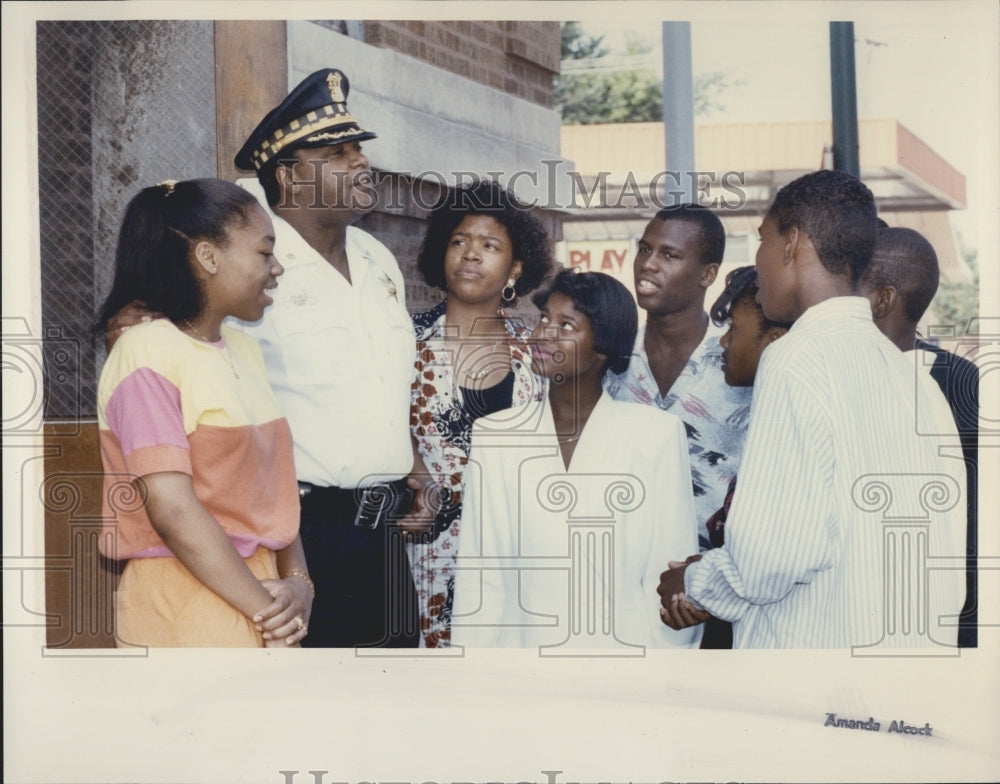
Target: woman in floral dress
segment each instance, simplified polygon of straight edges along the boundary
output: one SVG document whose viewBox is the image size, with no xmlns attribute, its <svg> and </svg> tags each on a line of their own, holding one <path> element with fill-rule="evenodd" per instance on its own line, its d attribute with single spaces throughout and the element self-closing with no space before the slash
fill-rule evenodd
<svg viewBox="0 0 1000 784">
<path fill-rule="evenodd" d="M 537 289 L 553 268 L 547 235 L 541 223 L 512 194 L 489 180 L 450 191 L 433 210 L 417 265 L 427 284 L 446 291 L 446 298 L 432 310 L 413 316 L 418 344 L 411 398 L 411 429 L 419 455 L 441 502 L 433 532 L 409 542 L 408 551 L 420 609 L 421 647 L 447 647 L 450 643 L 450 624 L 464 476 L 473 422 L 479 417 L 539 399 L 542 390 L 531 370 L 531 356 L 526 340 L 530 330 L 505 312 L 519 297 Z"/>
</svg>

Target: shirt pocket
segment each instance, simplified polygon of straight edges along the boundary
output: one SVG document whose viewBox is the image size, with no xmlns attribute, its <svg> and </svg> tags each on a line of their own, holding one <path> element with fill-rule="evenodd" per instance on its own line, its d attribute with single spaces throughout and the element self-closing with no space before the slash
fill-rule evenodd
<svg viewBox="0 0 1000 784">
<path fill-rule="evenodd" d="M 372 312 L 369 317 L 381 319 L 381 323 L 372 323 L 372 332 L 375 337 L 369 348 L 372 355 L 363 361 L 381 363 L 381 374 L 388 373 L 395 383 L 403 383 L 408 393 L 413 376 L 416 354 L 416 337 L 411 316 L 402 304 L 388 303 L 380 312 Z"/>
<path fill-rule="evenodd" d="M 346 386 L 352 382 L 363 362 L 364 347 L 358 345 L 359 341 L 355 327 L 344 313 L 340 312 L 331 304 L 324 306 L 319 303 L 309 303 L 288 307 L 274 314 L 274 322 L 286 378 L 290 386 L 304 388 L 315 387 Z"/>
</svg>

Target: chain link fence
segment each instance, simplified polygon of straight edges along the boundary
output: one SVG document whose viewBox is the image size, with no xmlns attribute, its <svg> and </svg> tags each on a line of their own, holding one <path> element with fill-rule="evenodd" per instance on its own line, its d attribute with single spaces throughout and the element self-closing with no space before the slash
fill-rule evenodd
<svg viewBox="0 0 1000 784">
<path fill-rule="evenodd" d="M 46 420 L 92 419 L 96 411 L 96 383 L 104 356 L 103 339 L 91 334 L 96 312 L 110 287 L 118 225 L 127 201 L 141 188 L 165 179 L 213 176 L 217 171 L 216 140 L 214 34 L 212 21 L 43 21 L 36 26 L 42 314 Z"/>
</svg>

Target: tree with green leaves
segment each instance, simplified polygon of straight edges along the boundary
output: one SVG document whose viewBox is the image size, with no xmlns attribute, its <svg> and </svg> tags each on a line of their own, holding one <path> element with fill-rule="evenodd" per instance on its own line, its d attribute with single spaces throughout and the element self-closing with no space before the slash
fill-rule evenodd
<svg viewBox="0 0 1000 784">
<path fill-rule="evenodd" d="M 603 45 L 603 36 L 596 38 L 587 34 L 579 22 L 564 22 L 561 29 L 563 61 L 587 61 L 592 70 L 579 69 L 556 77 L 554 85 L 554 105 L 561 115 L 563 124 L 578 124 L 656 122 L 662 119 L 662 83 L 651 66 L 628 68 L 627 63 L 652 53 L 655 44 L 634 34 L 627 35 L 622 61 L 627 64 L 623 67 L 602 67 L 601 61 L 608 59 L 609 52 Z M 726 109 L 719 96 L 727 89 L 741 85 L 744 81 L 731 79 L 725 70 L 696 75 L 693 86 L 696 116 Z"/>
<path fill-rule="evenodd" d="M 971 321 L 979 315 L 979 277 L 978 252 L 973 249 L 965 248 L 959 236 L 959 242 L 963 258 L 973 274 L 972 281 L 952 282 L 942 282 L 930 307 L 935 316 L 936 325 L 955 325 L 957 335 L 963 336 L 970 327 L 975 328 Z"/>
<path fill-rule="evenodd" d="M 603 36 L 595 38 L 584 33 L 580 22 L 572 21 L 561 24 L 561 60 L 574 60 L 603 57 L 609 52 L 602 46 Z"/>
</svg>

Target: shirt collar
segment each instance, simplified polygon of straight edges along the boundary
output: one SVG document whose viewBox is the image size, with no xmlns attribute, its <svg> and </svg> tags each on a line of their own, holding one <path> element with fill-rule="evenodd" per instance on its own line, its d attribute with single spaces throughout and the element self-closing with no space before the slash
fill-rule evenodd
<svg viewBox="0 0 1000 784">
<path fill-rule="evenodd" d="M 691 359 L 699 358 L 703 356 L 721 356 L 722 350 L 719 340 L 728 328 L 726 324 L 718 326 L 709 319 L 707 330 L 701 341 L 691 354 Z M 632 354 L 633 357 L 641 357 L 645 354 L 644 339 L 647 324 L 643 323 L 638 330 Z"/>
<path fill-rule="evenodd" d="M 862 322 L 874 326 L 872 319 L 870 302 L 867 298 L 856 296 L 841 296 L 827 299 L 808 308 L 795 322 L 793 329 L 805 327 L 813 328 L 826 324 L 842 325 L 848 321 Z"/>
</svg>

